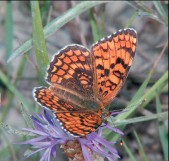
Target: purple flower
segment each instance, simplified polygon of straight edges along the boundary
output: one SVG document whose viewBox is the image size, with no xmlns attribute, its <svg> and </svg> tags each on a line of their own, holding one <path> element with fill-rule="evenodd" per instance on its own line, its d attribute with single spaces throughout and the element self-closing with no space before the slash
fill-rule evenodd
<svg viewBox="0 0 169 161">
<path fill-rule="evenodd" d="M 31 149 L 32 151 L 27 154 L 26 157 L 28 157 L 38 152 L 43 151 L 43 154 L 40 160 L 41 161 L 50 161 L 50 156 L 56 157 L 57 152 L 55 147 L 59 144 L 61 148 L 63 148 L 65 154 L 68 158 L 73 160 L 73 159 L 81 161 L 88 161 L 97 160 L 97 157 L 101 156 L 102 157 L 106 158 L 110 161 L 114 161 L 114 158 L 119 158 L 118 152 L 117 151 L 113 146 L 114 142 L 109 142 L 103 138 L 102 137 L 102 131 L 105 127 L 106 128 L 110 130 L 119 134 L 123 134 L 121 131 L 104 123 L 99 127 L 98 132 L 93 132 L 89 134 L 84 137 L 74 137 L 65 132 L 60 126 L 61 125 L 56 124 L 54 120 L 50 117 L 49 113 L 45 111 L 44 115 L 36 114 L 32 116 L 33 126 L 34 124 L 34 130 L 32 129 L 22 129 L 32 134 L 34 134 L 34 138 L 20 143 L 18 144 L 28 144 L 32 145 Z"/>
</svg>

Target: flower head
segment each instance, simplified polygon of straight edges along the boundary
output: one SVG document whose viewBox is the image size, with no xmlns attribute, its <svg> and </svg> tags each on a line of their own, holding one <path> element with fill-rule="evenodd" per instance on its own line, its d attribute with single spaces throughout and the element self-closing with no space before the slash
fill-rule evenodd
<svg viewBox="0 0 169 161">
<path fill-rule="evenodd" d="M 119 158 L 119 156 L 117 150 L 111 146 L 115 143 L 113 142 L 109 142 L 103 138 L 102 137 L 102 131 L 105 127 L 106 128 L 117 133 L 122 134 L 122 132 L 115 128 L 108 125 L 104 123 L 99 127 L 98 132 L 93 132 L 89 134 L 84 137 L 74 137 L 71 135 L 65 132 L 60 126 L 61 125 L 56 124 L 54 120 L 50 117 L 49 113 L 45 111 L 44 115 L 36 114 L 31 117 L 33 122 L 34 128 L 35 129 L 23 129 L 23 130 L 31 133 L 34 134 L 35 138 L 19 143 L 22 144 L 28 144 L 32 145 L 32 147 L 33 151 L 27 155 L 27 157 L 38 152 L 43 151 L 44 151 L 40 161 L 50 161 L 50 156 L 56 157 L 57 152 L 55 147 L 59 144 L 61 148 L 63 148 L 65 154 L 69 159 L 73 160 L 86 161 L 90 161 L 97 160 L 97 156 L 101 156 L 108 159 L 109 161 L 113 161 L 113 158 Z"/>
</svg>

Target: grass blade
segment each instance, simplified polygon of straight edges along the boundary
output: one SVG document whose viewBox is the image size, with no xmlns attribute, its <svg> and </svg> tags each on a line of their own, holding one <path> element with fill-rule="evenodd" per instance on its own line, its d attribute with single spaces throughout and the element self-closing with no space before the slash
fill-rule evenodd
<svg viewBox="0 0 169 161">
<path fill-rule="evenodd" d="M 142 102 L 144 99 L 144 97 L 142 97 L 147 86 L 149 81 L 150 81 L 150 79 L 152 75 L 152 73 L 150 73 L 139 89 L 135 95 L 130 102 L 126 109 L 126 110 L 130 110 L 129 111 L 121 114 L 117 116 L 117 120 L 118 118 L 122 120 L 127 118 L 128 117 L 135 111 L 138 106 L 133 106 L 133 108 L 131 108 L 131 105 L 137 104 L 140 105 L 136 102 Z"/>
<path fill-rule="evenodd" d="M 125 26 L 124 28 L 128 28 L 132 26 L 131 25 L 135 19 L 138 15 L 138 12 L 136 10 L 133 15 L 131 17 L 128 22 Z"/>
<path fill-rule="evenodd" d="M 49 62 L 46 48 L 46 44 L 45 42 L 43 30 L 41 18 L 39 6 L 39 2 L 37 1 L 32 1 L 30 2 L 31 4 L 32 20 L 32 24 L 33 40 L 33 44 L 36 56 L 37 63 L 38 67 L 38 71 L 43 80 L 44 76 L 45 78 L 45 73 L 48 63 Z"/>
<path fill-rule="evenodd" d="M 153 1 L 154 5 L 162 18 L 165 20 L 166 24 L 168 24 L 168 21 L 166 13 L 163 7 L 162 6 L 160 1 Z"/>
<path fill-rule="evenodd" d="M 0 127 L 6 135 L 6 133 L 10 134 L 13 134 L 23 136 L 35 136 L 37 135 L 33 134 L 30 132 L 25 131 L 16 129 L 8 125 L 1 122 L 0 123 Z"/>
<path fill-rule="evenodd" d="M 106 4 L 101 5 L 103 6 L 101 10 L 101 19 L 100 30 L 102 34 L 103 32 L 105 29 L 105 25 L 106 11 Z M 102 35 L 100 36 L 104 37 Z"/>
<path fill-rule="evenodd" d="M 41 15 L 42 19 L 43 19 L 49 10 L 51 3 L 51 1 L 49 0 L 48 1 L 44 1 L 43 4 L 41 11 Z"/>
<path fill-rule="evenodd" d="M 10 141 L 4 130 L 2 128 L 3 134 L 3 138 L 5 141 L 7 143 L 9 152 L 12 158 L 10 158 L 14 161 L 17 161 L 18 160 L 17 157 L 16 152 L 14 146 Z"/>
<path fill-rule="evenodd" d="M 6 1 L 6 10 L 5 25 L 5 41 L 6 57 L 6 62 L 8 58 L 9 59 L 10 56 L 12 52 L 12 48 L 13 32 L 13 25 L 12 10 L 12 1 Z M 8 77 L 10 74 L 10 72 L 11 64 L 7 64 L 7 66 L 6 66 Z"/>
<path fill-rule="evenodd" d="M 95 17 L 94 11 L 95 13 L 94 8 L 93 8 L 89 10 L 91 11 L 89 13 L 91 28 L 92 28 L 93 42 L 97 42 L 102 36 L 102 35 L 99 29 L 96 18 Z"/>
<path fill-rule="evenodd" d="M 9 110 L 11 107 L 14 95 L 14 93 L 13 93 L 8 90 L 7 91 L 7 100 L 8 100 L 6 104 L 4 106 L 2 110 L 2 114 L 0 118 L 0 122 L 4 120 L 8 114 Z M 27 60 L 25 56 L 21 59 L 19 66 L 17 70 L 16 77 L 13 84 L 14 86 L 18 83 L 17 82 L 22 75 L 22 73 L 24 69 L 25 63 L 26 65 L 26 60 Z"/>
<path fill-rule="evenodd" d="M 135 157 L 133 155 L 130 149 L 130 147 L 129 149 L 127 145 L 124 140 L 125 139 L 122 139 L 123 145 L 130 158 L 130 161 L 137 161 Z"/>
<path fill-rule="evenodd" d="M 28 128 L 33 128 L 31 116 L 32 115 L 28 113 L 23 107 L 23 106 L 22 104 L 20 110 L 25 123 Z"/>
<path fill-rule="evenodd" d="M 144 96 L 144 97 L 146 100 L 143 104 L 142 106 L 145 107 L 154 97 L 155 99 L 156 94 L 157 96 L 157 91 L 161 92 L 163 89 L 168 83 L 168 71 L 166 71 L 163 75 L 150 89 Z"/>
<path fill-rule="evenodd" d="M 17 82 L 21 77 L 23 73 L 23 71 L 25 67 L 27 59 L 25 56 L 23 56 L 18 67 L 15 80 L 14 79 L 14 84 L 17 84 Z"/>
<path fill-rule="evenodd" d="M 109 1 L 85 1 L 78 4 L 74 7 L 70 9 L 59 17 L 55 19 L 44 28 L 44 33 L 45 39 L 54 33 L 64 25 L 68 22 L 70 21 L 78 15 L 79 15 L 84 12 L 90 8 L 91 8 L 97 5 L 108 2 Z M 18 56 L 20 56 L 28 51 L 32 48 L 32 39 L 29 40 L 25 42 L 25 43 L 15 50 L 13 54 L 10 57 L 7 62 L 8 63 Z"/>
<path fill-rule="evenodd" d="M 168 159 L 168 140 L 165 128 L 164 129 L 164 124 L 162 118 L 159 118 L 158 121 L 158 127 L 159 133 L 161 144 L 163 150 L 164 156 L 165 161 L 169 160 Z M 161 111 L 161 105 L 159 95 L 158 93 L 156 96 L 156 107 L 158 115 L 160 112 L 161 114 L 162 109 Z"/>
<path fill-rule="evenodd" d="M 33 112 L 32 107 L 32 106 L 28 101 L 23 95 L 23 94 L 20 93 L 10 81 L 6 75 L 0 70 L 0 79 L 8 89 L 10 91 L 13 93 L 14 93 L 14 94 L 20 103 L 22 103 L 24 108 L 28 108 L 26 109 Z"/>
<path fill-rule="evenodd" d="M 152 11 L 152 8 L 151 8 L 147 6 L 146 6 L 144 1 L 126 1 L 127 3 L 133 7 L 133 8 L 138 10 L 139 17 L 140 16 L 146 16 L 155 20 L 161 23 L 162 24 L 168 25 L 166 24 L 168 24 L 168 20 L 164 20 L 155 13 L 153 9 Z"/>
<path fill-rule="evenodd" d="M 162 112 L 155 114 L 154 114 L 147 116 L 133 117 L 135 118 L 120 120 L 115 120 L 112 125 L 114 126 L 118 126 L 131 124 L 143 122 L 152 120 L 157 119 L 167 119 L 168 117 L 168 111 L 164 112 Z"/>
<path fill-rule="evenodd" d="M 139 153 L 141 156 L 141 160 L 144 161 L 148 161 L 147 157 L 146 156 L 145 152 L 140 140 L 138 135 L 136 131 L 134 129 L 133 132 L 134 130 L 134 135 L 137 141 L 139 148 Z"/>
<path fill-rule="evenodd" d="M 157 94 L 157 92 L 155 91 L 159 90 L 161 92 L 163 88 L 168 82 L 168 70 L 167 72 L 163 74 L 163 75 L 150 89 L 146 94 L 144 94 L 144 90 L 146 87 L 150 78 L 152 78 L 149 76 L 153 73 L 151 72 L 147 78 L 143 83 L 127 107 L 127 108 L 125 109 L 129 111 L 123 113 L 116 116 L 116 120 L 124 120 L 133 114 L 133 113 L 137 108 L 139 104 L 137 103 L 146 99 L 146 100 L 142 105 L 142 107 L 145 107 Z M 105 132 L 107 138 L 114 141 L 117 140 L 118 135 L 114 134 L 115 133 L 109 132 L 110 133 Z M 125 125 L 123 125 L 122 124 L 121 129 L 123 129 Z M 114 125 L 114 121 L 112 124 Z M 135 101 L 134 99 L 135 97 Z"/>
<path fill-rule="evenodd" d="M 126 111 L 127 109 L 130 111 L 121 114 L 116 117 L 119 119 L 125 119 L 131 115 L 136 109 L 139 106 L 133 106 L 133 108 L 128 108 L 132 106 L 130 105 L 138 104 L 137 102 L 141 101 L 145 102 L 142 105 L 142 107 L 144 107 L 155 97 L 157 93 L 156 90 L 159 89 L 161 91 L 166 84 L 167 84 L 168 80 L 168 70 L 152 87 L 145 95 L 144 92 L 144 91 L 147 86 L 148 83 L 151 77 L 152 72 L 143 83 L 135 95 L 132 99 L 128 106 L 127 105 Z"/>
</svg>

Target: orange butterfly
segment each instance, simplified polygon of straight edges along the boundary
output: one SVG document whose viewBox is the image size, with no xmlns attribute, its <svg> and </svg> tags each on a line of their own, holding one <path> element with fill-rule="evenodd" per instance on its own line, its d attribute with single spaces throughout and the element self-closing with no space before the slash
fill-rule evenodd
<svg viewBox="0 0 169 161">
<path fill-rule="evenodd" d="M 35 100 L 42 106 L 47 109 L 52 111 L 56 118 L 60 123 L 64 130 L 75 136 L 84 136 L 95 131 L 110 114 L 106 107 L 116 96 L 123 84 L 126 78 L 133 61 L 134 55 L 135 57 L 137 36 L 135 29 L 129 29 L 120 30 L 111 35 L 101 39 L 93 45 L 92 44 L 91 51 L 80 45 L 69 45 L 65 47 L 56 54 L 54 56 L 48 67 L 46 79 L 50 86 L 48 87 L 36 87 L 33 92 Z"/>
</svg>

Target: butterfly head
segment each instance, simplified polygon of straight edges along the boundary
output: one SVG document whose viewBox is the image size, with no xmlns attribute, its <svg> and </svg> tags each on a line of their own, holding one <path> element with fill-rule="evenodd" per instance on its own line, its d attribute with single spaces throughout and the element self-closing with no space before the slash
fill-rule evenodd
<svg viewBox="0 0 169 161">
<path fill-rule="evenodd" d="M 110 117 L 110 112 L 106 109 L 101 109 L 101 120 L 103 121 L 107 120 L 108 117 Z"/>
</svg>

